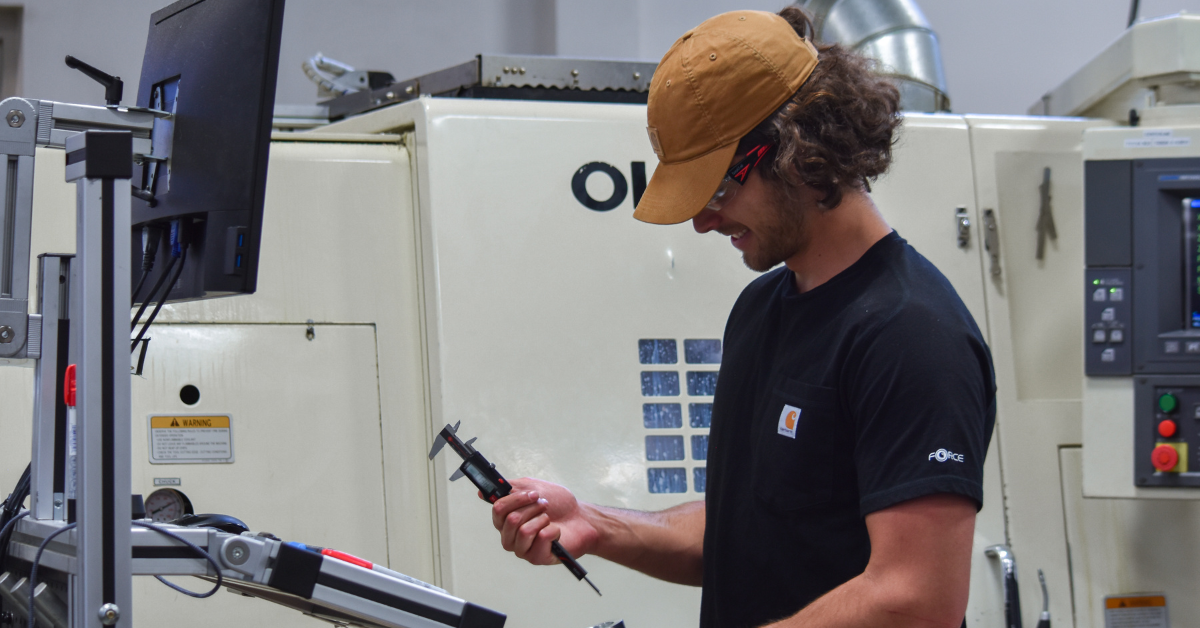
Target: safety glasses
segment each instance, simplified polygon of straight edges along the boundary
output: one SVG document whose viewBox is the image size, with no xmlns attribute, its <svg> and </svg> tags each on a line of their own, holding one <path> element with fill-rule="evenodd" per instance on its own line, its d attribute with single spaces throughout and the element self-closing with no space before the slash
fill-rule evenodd
<svg viewBox="0 0 1200 628">
<path fill-rule="evenodd" d="M 750 173 L 758 165 L 769 150 L 774 146 L 770 143 L 764 143 L 753 146 L 746 155 L 729 169 L 716 191 L 706 205 L 706 209 L 720 210 L 724 204 L 736 194 L 736 190 L 744 184 Z"/>
</svg>

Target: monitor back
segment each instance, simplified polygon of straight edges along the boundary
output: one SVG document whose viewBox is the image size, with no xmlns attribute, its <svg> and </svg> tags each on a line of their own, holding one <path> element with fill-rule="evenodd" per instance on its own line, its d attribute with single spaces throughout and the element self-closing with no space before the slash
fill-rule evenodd
<svg viewBox="0 0 1200 628">
<path fill-rule="evenodd" d="M 172 220 L 187 247 L 186 262 L 174 268 L 154 300 L 160 300 L 169 285 L 168 301 L 179 301 L 255 292 L 272 115 L 275 94 L 284 0 L 180 0 L 152 14 L 136 105 L 172 112 L 174 118 L 157 121 L 153 134 L 156 157 L 170 151 L 169 161 L 150 161 L 135 167 L 133 183 L 155 197 L 153 203 L 143 198 L 133 199 L 133 281 L 139 281 L 142 271 L 143 226 L 154 227 L 151 236 L 163 240 L 137 302 L 151 298 L 148 292 L 170 265 L 168 257 L 182 248 L 169 246 Z"/>
</svg>

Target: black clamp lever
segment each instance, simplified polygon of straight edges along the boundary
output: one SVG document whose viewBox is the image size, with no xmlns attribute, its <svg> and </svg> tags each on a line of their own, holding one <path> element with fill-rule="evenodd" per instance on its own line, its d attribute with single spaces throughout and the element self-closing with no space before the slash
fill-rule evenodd
<svg viewBox="0 0 1200 628">
<path fill-rule="evenodd" d="M 67 54 L 65 61 L 69 68 L 79 70 L 105 87 L 105 100 L 107 106 L 114 107 L 119 105 L 123 95 L 123 82 L 120 78 L 108 74 Z"/>
</svg>

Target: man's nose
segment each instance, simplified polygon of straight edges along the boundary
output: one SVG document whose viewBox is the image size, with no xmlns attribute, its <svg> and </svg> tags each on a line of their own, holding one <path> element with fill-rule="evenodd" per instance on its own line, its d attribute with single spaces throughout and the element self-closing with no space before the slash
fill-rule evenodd
<svg viewBox="0 0 1200 628">
<path fill-rule="evenodd" d="M 696 232 L 701 234 L 709 232 L 717 228 L 721 221 L 721 218 L 718 212 L 712 209 L 704 208 L 691 221 Z"/>
</svg>

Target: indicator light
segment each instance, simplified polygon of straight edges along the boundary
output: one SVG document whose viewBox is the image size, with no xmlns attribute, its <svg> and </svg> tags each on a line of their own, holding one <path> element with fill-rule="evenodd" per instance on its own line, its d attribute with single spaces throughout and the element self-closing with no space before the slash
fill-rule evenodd
<svg viewBox="0 0 1200 628">
<path fill-rule="evenodd" d="M 1093 285 L 1098 285 L 1100 284 L 1100 280 L 1098 279 L 1096 279 L 1092 281 Z M 1198 261 L 1200 261 L 1200 256 L 1198 256 Z"/>
<path fill-rule="evenodd" d="M 1177 410 L 1178 406 L 1178 400 L 1176 396 L 1170 393 L 1165 393 L 1158 398 L 1158 407 L 1163 413 L 1170 414 Z"/>
<path fill-rule="evenodd" d="M 1173 420 L 1167 419 L 1159 423 L 1157 430 L 1160 436 L 1167 438 L 1171 438 L 1176 434 L 1177 428 L 1176 424 Z"/>
<path fill-rule="evenodd" d="M 1200 199 L 1194 199 L 1190 201 L 1190 204 L 1191 208 L 1200 208 Z"/>
</svg>

